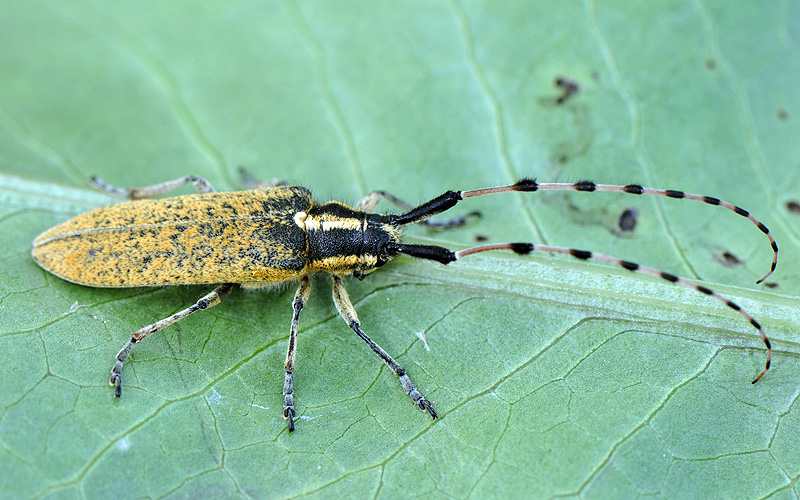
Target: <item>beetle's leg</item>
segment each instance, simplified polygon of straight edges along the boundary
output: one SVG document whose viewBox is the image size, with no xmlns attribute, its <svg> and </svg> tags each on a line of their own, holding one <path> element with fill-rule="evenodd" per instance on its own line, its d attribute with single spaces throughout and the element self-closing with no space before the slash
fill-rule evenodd
<svg viewBox="0 0 800 500">
<path fill-rule="evenodd" d="M 218 286 L 212 291 L 200 299 L 193 305 L 155 323 L 144 327 L 132 334 L 132 337 L 119 352 L 116 357 L 116 361 L 112 369 L 109 384 L 115 387 L 115 398 L 121 397 L 121 373 L 124 361 L 127 358 L 135 344 L 143 340 L 153 333 L 162 329 L 178 321 L 199 310 L 207 309 L 218 304 L 228 296 L 234 285 L 232 284 L 224 284 Z"/>
<path fill-rule="evenodd" d="M 388 192 L 379 190 L 370 192 L 355 205 L 354 210 L 369 212 L 373 211 L 382 198 L 406 212 L 413 210 L 414 206 Z M 420 221 L 421 224 L 434 229 L 447 229 L 462 226 L 466 224 L 469 217 L 480 217 L 481 213 L 477 211 L 473 211 L 463 215 L 446 219 L 427 219 Z"/>
<path fill-rule="evenodd" d="M 293 376 L 296 354 L 297 336 L 299 325 L 299 315 L 310 295 L 311 285 L 310 279 L 306 276 L 301 279 L 292 304 L 293 310 L 288 349 L 285 364 L 284 403 L 284 407 L 283 414 L 285 419 L 288 419 L 288 426 L 290 432 L 294 430 L 294 422 L 295 412 L 293 396 L 293 389 L 294 385 Z"/>
<path fill-rule="evenodd" d="M 415 385 L 406 373 L 404 368 L 376 343 L 360 329 L 360 323 L 352 303 L 340 277 L 333 275 L 333 299 L 337 309 L 344 320 L 357 335 L 368 344 L 371 349 L 388 365 L 399 379 L 403 389 L 420 409 L 429 413 L 433 419 L 437 418 L 437 414 L 432 405 L 417 389 Z"/>
<path fill-rule="evenodd" d="M 375 209 L 380 200 L 384 199 L 406 212 L 412 209 L 414 207 L 407 202 L 385 191 L 378 190 L 369 193 L 357 203 L 354 207 L 355 210 L 370 212 Z"/>
<path fill-rule="evenodd" d="M 150 186 L 128 189 L 111 185 L 98 176 L 91 177 L 89 181 L 90 185 L 100 190 L 108 192 L 115 195 L 133 199 L 152 198 L 170 192 L 192 182 L 200 194 L 215 192 L 216 191 L 210 183 L 205 179 L 199 176 L 193 175 L 189 175 L 184 177 Z"/>
<path fill-rule="evenodd" d="M 289 185 L 284 181 L 278 178 L 274 178 L 268 181 L 264 181 L 256 179 L 243 167 L 239 167 L 239 173 L 243 184 L 246 189 L 254 189 L 276 187 Z"/>
</svg>

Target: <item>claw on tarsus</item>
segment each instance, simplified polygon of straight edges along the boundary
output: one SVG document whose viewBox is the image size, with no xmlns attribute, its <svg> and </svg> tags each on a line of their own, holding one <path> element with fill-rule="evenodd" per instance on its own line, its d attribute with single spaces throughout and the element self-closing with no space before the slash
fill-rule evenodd
<svg viewBox="0 0 800 500">
<path fill-rule="evenodd" d="M 114 397 L 116 398 L 120 398 L 121 394 L 121 378 L 119 375 L 113 374 L 109 381 L 109 385 L 113 386 L 115 388 L 115 392 Z"/>
<path fill-rule="evenodd" d="M 423 411 L 427 411 L 433 419 L 439 418 L 435 410 L 430 402 L 423 398 L 418 403 L 419 408 Z"/>
<path fill-rule="evenodd" d="M 293 432 L 295 430 L 294 419 L 294 410 L 289 408 L 287 408 L 284 412 L 284 418 L 289 420 L 288 421 L 288 426 L 289 432 Z"/>
</svg>

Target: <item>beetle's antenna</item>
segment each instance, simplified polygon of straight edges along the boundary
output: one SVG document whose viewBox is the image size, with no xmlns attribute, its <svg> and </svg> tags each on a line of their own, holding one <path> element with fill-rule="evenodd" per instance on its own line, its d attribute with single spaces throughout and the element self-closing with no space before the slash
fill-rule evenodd
<svg viewBox="0 0 800 500">
<path fill-rule="evenodd" d="M 476 253 L 499 250 L 511 250 L 519 254 L 528 254 L 532 252 L 544 252 L 566 254 L 582 260 L 595 260 L 610 263 L 630 271 L 637 271 L 664 279 L 669 282 L 678 284 L 714 298 L 742 315 L 759 333 L 767 349 L 767 358 L 765 367 L 751 383 L 756 384 L 770 368 L 772 352 L 770 341 L 761 325 L 746 311 L 734 302 L 704 286 L 687 279 L 629 261 L 606 255 L 588 251 L 556 246 L 527 243 L 497 243 L 478 246 L 454 252 L 446 248 L 432 245 L 392 244 L 386 249 L 393 254 L 401 253 L 414 257 L 437 261 L 446 264 Z"/>
<path fill-rule="evenodd" d="M 686 193 L 682 191 L 647 188 L 635 184 L 621 185 L 596 184 L 590 181 L 582 181 L 575 183 L 538 183 L 533 179 L 523 179 L 513 184 L 465 191 L 449 191 L 401 215 L 393 215 L 387 216 L 388 222 L 397 225 L 402 225 L 420 222 L 432 216 L 450 209 L 463 199 L 491 194 L 515 191 L 529 192 L 538 191 L 568 191 L 589 192 L 600 191 L 624 193 L 638 195 L 649 195 L 680 199 L 686 199 L 703 202 L 707 204 L 720 206 L 748 219 L 759 228 L 768 238 L 773 252 L 773 257 L 770 270 L 755 283 L 761 283 L 775 271 L 778 257 L 778 246 L 768 228 L 748 211 L 731 203 L 709 196 Z"/>
</svg>

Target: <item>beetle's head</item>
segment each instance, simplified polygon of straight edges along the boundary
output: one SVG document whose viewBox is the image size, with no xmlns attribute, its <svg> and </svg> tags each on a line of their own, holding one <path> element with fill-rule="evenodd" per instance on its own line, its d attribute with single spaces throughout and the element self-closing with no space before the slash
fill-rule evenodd
<svg viewBox="0 0 800 500">
<path fill-rule="evenodd" d="M 394 249 L 399 242 L 402 232 L 399 226 L 388 223 L 384 216 L 373 216 L 371 215 L 367 217 L 366 227 L 363 233 L 363 240 L 362 255 L 361 264 L 357 270 L 353 272 L 353 276 L 359 279 L 362 279 L 394 258 L 399 253 Z"/>
</svg>

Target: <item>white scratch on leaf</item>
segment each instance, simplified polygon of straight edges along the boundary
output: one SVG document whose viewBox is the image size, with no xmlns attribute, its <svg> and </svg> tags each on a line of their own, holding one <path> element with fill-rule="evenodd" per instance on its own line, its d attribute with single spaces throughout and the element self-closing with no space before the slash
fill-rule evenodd
<svg viewBox="0 0 800 500">
<path fill-rule="evenodd" d="M 210 404 L 219 404 L 222 399 L 224 398 L 216 389 L 212 387 L 211 390 L 212 391 L 212 395 L 211 396 L 206 398 L 207 402 Z"/>
<path fill-rule="evenodd" d="M 416 336 L 422 341 L 426 350 L 426 351 L 430 351 L 430 348 L 426 340 L 425 334 L 424 330 L 419 330 L 421 331 L 416 332 Z"/>
<path fill-rule="evenodd" d="M 126 435 L 126 437 L 124 437 L 117 443 L 116 448 L 120 451 L 127 451 L 130 447 L 131 444 L 129 439 Z"/>
</svg>

